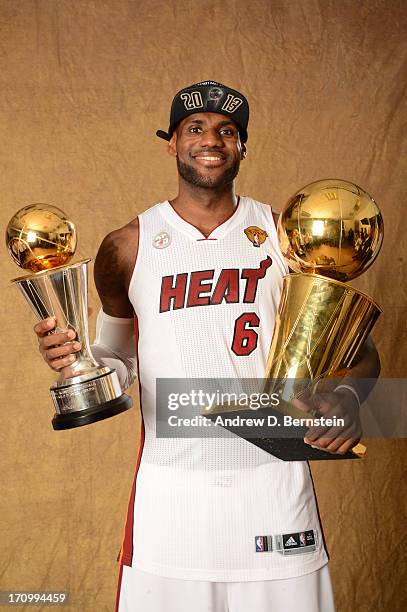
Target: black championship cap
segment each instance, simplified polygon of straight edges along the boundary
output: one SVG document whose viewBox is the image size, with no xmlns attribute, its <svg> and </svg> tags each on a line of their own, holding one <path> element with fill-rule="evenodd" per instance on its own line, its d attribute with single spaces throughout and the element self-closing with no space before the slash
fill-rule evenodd
<svg viewBox="0 0 407 612">
<path fill-rule="evenodd" d="M 249 117 L 249 106 L 247 100 L 241 93 L 215 81 L 204 81 L 180 90 L 175 96 L 172 103 L 170 117 L 170 122 L 168 132 L 161 130 L 156 131 L 156 135 L 168 141 L 170 140 L 177 124 L 186 117 L 195 113 L 204 112 L 212 112 L 231 117 L 239 131 L 242 142 L 246 142 L 248 137 L 247 128 Z"/>
</svg>

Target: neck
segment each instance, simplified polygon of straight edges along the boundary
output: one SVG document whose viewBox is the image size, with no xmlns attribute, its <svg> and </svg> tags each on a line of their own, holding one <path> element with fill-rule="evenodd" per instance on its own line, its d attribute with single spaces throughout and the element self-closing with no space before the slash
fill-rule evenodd
<svg viewBox="0 0 407 612">
<path fill-rule="evenodd" d="M 218 188 L 211 189 L 199 187 L 189 184 L 180 177 L 179 184 L 179 194 L 170 202 L 175 210 L 187 221 L 194 225 L 207 237 L 218 225 L 231 216 L 236 208 L 238 200 L 234 189 L 234 183 Z"/>
</svg>

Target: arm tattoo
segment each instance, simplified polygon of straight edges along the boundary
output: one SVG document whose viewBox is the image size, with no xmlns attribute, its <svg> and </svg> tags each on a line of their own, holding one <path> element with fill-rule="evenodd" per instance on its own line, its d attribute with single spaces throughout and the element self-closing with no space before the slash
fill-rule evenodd
<svg viewBox="0 0 407 612">
<path fill-rule="evenodd" d="M 137 247 L 138 233 L 138 226 L 136 221 L 122 228 L 114 231 L 107 235 L 101 245 L 95 260 L 94 275 L 96 287 L 101 300 L 104 312 L 112 316 L 121 317 L 132 317 L 134 313 L 128 294 L 128 284 L 134 267 L 133 252 L 127 248 L 128 243 L 134 241 Z M 138 252 L 136 248 L 134 255 Z"/>
<path fill-rule="evenodd" d="M 95 281 L 97 289 L 103 304 L 107 305 L 118 295 L 125 293 L 123 270 L 123 262 L 120 260 L 118 244 L 111 238 L 107 238 L 103 242 L 100 248 L 95 261 Z"/>
</svg>

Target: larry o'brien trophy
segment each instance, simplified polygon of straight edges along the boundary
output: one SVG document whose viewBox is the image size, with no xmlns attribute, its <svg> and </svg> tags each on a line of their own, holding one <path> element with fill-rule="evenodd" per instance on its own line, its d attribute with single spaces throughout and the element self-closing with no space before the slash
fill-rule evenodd
<svg viewBox="0 0 407 612">
<path fill-rule="evenodd" d="M 346 373 L 382 311 L 372 298 L 344 283 L 361 275 L 372 265 L 380 250 L 383 239 L 383 220 L 377 204 L 371 196 L 358 186 L 350 182 L 337 179 L 326 179 L 309 184 L 293 195 L 282 212 L 278 225 L 278 236 L 282 252 L 288 265 L 296 273 L 285 276 L 274 333 L 264 376 L 270 381 L 268 392 L 277 391 L 286 403 L 318 391 L 318 382 L 331 377 L 335 384 L 340 384 L 339 378 Z M 301 440 L 293 440 L 299 448 L 302 444 L 308 453 L 309 446 Z M 316 458 L 328 453 L 314 449 Z M 332 458 L 341 458 L 341 455 L 331 455 Z M 358 448 L 354 448 L 354 455 L 358 455 Z M 345 456 L 351 458 L 352 451 Z"/>
<path fill-rule="evenodd" d="M 337 179 L 326 179 L 309 184 L 293 195 L 282 211 L 277 228 L 280 247 L 288 265 L 294 272 L 284 276 L 283 289 L 265 373 L 266 382 L 263 391 L 269 394 L 278 393 L 280 405 L 270 412 L 297 418 L 312 417 L 292 403 L 296 399 L 305 399 L 314 393 L 327 388 L 331 382 L 330 391 L 343 381 L 337 380 L 346 373 L 381 313 L 380 308 L 370 297 L 344 283 L 359 276 L 371 266 L 380 251 L 383 239 L 383 220 L 377 205 L 372 197 L 354 183 Z M 307 431 L 305 427 L 297 429 L 297 436 L 256 438 L 243 435 L 248 441 L 284 460 L 355 458 L 364 454 L 365 447 L 359 445 L 344 455 L 332 454 L 306 444 L 300 436 Z M 249 415 L 249 411 L 235 407 L 224 412 L 226 406 L 219 406 L 207 416 L 213 419 L 219 414 L 239 413 Z M 238 430 L 227 428 L 241 436 Z"/>
<path fill-rule="evenodd" d="M 88 334 L 87 279 L 87 265 L 90 259 L 67 265 L 75 253 L 76 241 L 76 231 L 74 225 L 59 208 L 46 204 L 32 204 L 21 209 L 11 218 L 6 231 L 7 248 L 13 260 L 23 269 L 31 271 L 30 275 L 13 279 L 39 319 L 55 316 L 56 326 L 52 333 L 70 328 L 75 331 L 82 348 L 76 355 L 76 361 L 64 371 L 50 389 L 56 412 L 52 421 L 53 429 L 58 430 L 74 428 L 107 418 L 129 409 L 132 405 L 132 399 L 123 393 L 115 370 L 97 363 L 90 350 Z"/>
</svg>

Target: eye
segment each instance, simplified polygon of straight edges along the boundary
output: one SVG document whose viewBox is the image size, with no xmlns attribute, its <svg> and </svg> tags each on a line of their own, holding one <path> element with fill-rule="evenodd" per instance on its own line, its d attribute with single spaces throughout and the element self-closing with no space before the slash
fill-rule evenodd
<svg viewBox="0 0 407 612">
<path fill-rule="evenodd" d="M 228 136 L 233 136 L 235 135 L 235 131 L 231 128 L 227 127 L 229 128 L 224 128 L 219 132 L 222 134 L 224 134 Z"/>
<path fill-rule="evenodd" d="M 190 126 L 188 129 L 189 132 L 195 134 L 200 133 L 201 129 L 200 127 L 196 126 Z"/>
</svg>

